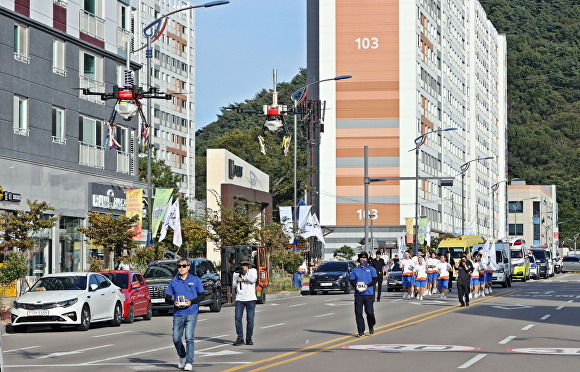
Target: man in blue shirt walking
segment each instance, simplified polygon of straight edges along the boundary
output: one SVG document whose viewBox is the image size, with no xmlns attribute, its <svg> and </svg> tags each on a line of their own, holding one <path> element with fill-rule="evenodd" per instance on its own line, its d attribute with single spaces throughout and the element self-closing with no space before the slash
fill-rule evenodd
<svg viewBox="0 0 580 372">
<path fill-rule="evenodd" d="M 363 314 L 363 307 L 367 318 L 367 322 L 370 334 L 374 334 L 374 326 L 376 323 L 373 304 L 374 302 L 374 286 L 377 281 L 377 274 L 376 269 L 369 264 L 369 258 L 367 252 L 361 252 L 358 256 L 359 265 L 352 270 L 350 277 L 350 282 L 356 289 L 354 296 L 355 312 L 355 316 L 358 334 L 354 337 L 364 337 L 365 325 Z"/>
<path fill-rule="evenodd" d="M 171 280 L 166 292 L 166 301 L 174 303 L 173 332 L 173 342 L 180 359 L 177 367 L 192 372 L 194 359 L 194 332 L 197 321 L 198 309 L 198 305 L 205 297 L 204 289 L 201 280 L 196 276 L 189 273 L 191 264 L 188 258 L 182 258 L 177 263 L 177 276 Z M 184 347 L 182 339 L 185 330 L 186 347 Z"/>
</svg>

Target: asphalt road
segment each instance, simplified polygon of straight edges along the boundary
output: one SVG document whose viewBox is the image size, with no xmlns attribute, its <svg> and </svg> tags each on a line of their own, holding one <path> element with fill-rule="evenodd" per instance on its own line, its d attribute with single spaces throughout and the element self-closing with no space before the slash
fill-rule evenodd
<svg viewBox="0 0 580 372">
<path fill-rule="evenodd" d="M 353 295 L 335 294 L 312 296 L 308 295 L 271 299 L 257 308 L 253 346 L 231 346 L 235 336 L 233 321 L 233 307 L 224 307 L 220 313 L 200 312 L 196 335 L 196 354 L 194 367 L 195 371 L 323 371 L 384 370 L 445 371 L 467 369 L 473 371 L 513 370 L 548 371 L 556 367 L 560 370 L 577 370 L 580 354 L 578 339 L 580 296 L 580 274 L 563 274 L 551 279 L 514 283 L 511 288 L 494 287 L 493 293 L 483 298 L 473 299 L 469 308 L 459 308 L 455 289 L 444 303 L 436 296 L 426 297 L 424 301 L 403 300 L 400 292 L 384 292 L 381 303 L 374 303 L 377 322 L 374 335 L 359 339 L 352 337 L 356 330 L 353 311 Z M 177 356 L 171 341 L 171 316 L 155 316 L 151 321 L 137 320 L 132 324 L 119 327 L 95 326 L 86 332 L 63 329 L 59 331 L 37 327 L 23 334 L 3 334 L 4 364 L 6 370 L 73 371 L 176 371 Z"/>
</svg>

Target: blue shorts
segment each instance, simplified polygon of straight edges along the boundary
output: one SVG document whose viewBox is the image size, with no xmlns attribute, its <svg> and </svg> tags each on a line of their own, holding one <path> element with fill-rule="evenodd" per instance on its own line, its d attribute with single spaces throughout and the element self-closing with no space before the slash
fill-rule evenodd
<svg viewBox="0 0 580 372">
<path fill-rule="evenodd" d="M 415 282 L 415 277 L 411 275 L 402 275 L 402 286 L 405 287 L 411 287 Z"/>
<path fill-rule="evenodd" d="M 485 274 L 485 282 L 492 282 L 493 278 L 493 273 L 489 273 L 487 271 Z"/>
<path fill-rule="evenodd" d="M 438 277 L 438 273 L 437 272 L 433 272 L 431 273 L 427 273 L 427 282 L 430 283 L 436 282 Z"/>
<path fill-rule="evenodd" d="M 415 283 L 417 288 L 425 288 L 426 284 L 426 279 L 415 279 Z"/>
<path fill-rule="evenodd" d="M 482 285 L 485 281 L 485 277 L 484 273 L 480 273 L 479 278 L 480 285 L 481 283 Z"/>
<path fill-rule="evenodd" d="M 473 277 L 471 277 L 470 284 L 472 286 L 478 286 L 480 283 L 479 278 Z"/>
<path fill-rule="evenodd" d="M 437 287 L 439 290 L 444 289 L 448 289 L 449 281 L 449 279 L 443 279 L 439 278 L 437 281 L 438 286 Z"/>
</svg>

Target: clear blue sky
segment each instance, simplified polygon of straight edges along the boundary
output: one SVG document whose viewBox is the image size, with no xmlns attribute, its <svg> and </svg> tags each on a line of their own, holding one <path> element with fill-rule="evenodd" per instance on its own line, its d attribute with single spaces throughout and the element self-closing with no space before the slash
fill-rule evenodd
<svg viewBox="0 0 580 372">
<path fill-rule="evenodd" d="M 256 93 L 262 89 L 269 89 L 273 88 L 272 69 L 278 69 L 278 82 L 286 82 L 296 75 L 301 67 L 306 67 L 306 0 L 230 0 L 229 4 L 208 8 L 196 9 L 196 130 L 216 120 L 221 107 L 253 98 Z M 192 2 L 196 4 L 202 4 L 204 0 Z"/>
</svg>

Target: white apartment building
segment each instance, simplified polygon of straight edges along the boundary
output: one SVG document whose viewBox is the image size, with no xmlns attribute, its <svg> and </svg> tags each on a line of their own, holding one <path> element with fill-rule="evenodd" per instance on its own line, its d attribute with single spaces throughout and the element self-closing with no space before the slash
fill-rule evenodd
<svg viewBox="0 0 580 372">
<path fill-rule="evenodd" d="M 474 0 L 320 0 L 308 2 L 308 82 L 346 74 L 354 77 L 338 83 L 322 83 L 312 87 L 310 97 L 326 101 L 325 125 L 320 137 L 319 165 L 320 181 L 316 186 L 320 202 L 317 207 L 321 224 L 334 232 L 326 237 L 325 256 L 343 245 L 358 246 L 364 235 L 363 148 L 369 146 L 369 177 L 414 177 L 418 171 L 420 181 L 416 190 L 414 179 L 373 183 L 369 185 L 369 213 L 372 217 L 374 239 L 380 248 L 396 242 L 396 234 L 405 230 L 405 218 L 415 218 L 415 199 L 418 193 L 419 215 L 430 219 L 432 233 L 464 233 L 491 237 L 505 231 L 505 180 L 507 176 L 506 37 L 498 34 L 479 3 Z M 419 167 L 417 172 L 414 139 L 424 134 L 449 128 L 458 129 L 427 134 L 419 152 Z M 425 177 L 454 177 L 453 187 L 441 187 L 438 180 L 426 180 Z M 470 168 L 464 173 L 462 190 L 461 166 L 470 162 Z M 501 186 L 493 195 L 490 187 L 499 182 Z M 492 156 L 492 160 L 474 160 Z"/>
</svg>

